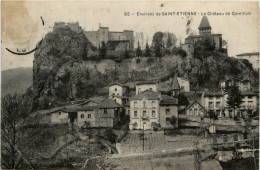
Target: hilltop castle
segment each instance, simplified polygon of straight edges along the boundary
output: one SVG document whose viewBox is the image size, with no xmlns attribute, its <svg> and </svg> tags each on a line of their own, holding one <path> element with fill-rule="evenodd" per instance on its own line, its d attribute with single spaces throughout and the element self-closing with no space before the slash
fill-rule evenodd
<svg viewBox="0 0 260 170">
<path fill-rule="evenodd" d="M 73 31 L 79 33 L 82 31 L 86 37 L 92 44 L 94 46 L 98 48 L 101 47 L 101 43 L 104 42 L 106 45 L 108 50 L 117 50 L 121 51 L 126 49 L 129 50 L 133 50 L 134 48 L 134 32 L 131 30 L 124 30 L 123 32 L 119 32 L 109 31 L 109 27 L 103 27 L 99 26 L 99 29 L 96 31 L 86 31 L 84 30 L 80 27 L 78 22 L 74 23 L 67 23 L 67 24 L 63 22 L 56 22 L 54 25 L 54 29 L 57 28 L 67 26 Z"/>
<path fill-rule="evenodd" d="M 182 45 L 182 49 L 185 50 L 188 55 L 190 55 L 195 52 L 194 51 L 195 48 L 201 45 L 202 40 L 206 39 L 210 40 L 210 45 L 215 46 L 215 49 L 219 49 L 222 48 L 222 34 L 211 34 L 211 29 L 212 29 L 209 23 L 207 16 L 203 16 L 203 17 L 200 24 L 198 28 L 199 30 L 199 35 L 187 36 L 189 37 L 185 38 L 185 44 Z"/>
<path fill-rule="evenodd" d="M 134 48 L 134 32 L 130 30 L 124 30 L 123 32 L 119 32 L 109 31 L 109 28 L 107 27 L 103 27 L 99 26 L 99 29 L 96 31 L 84 31 L 84 33 L 85 35 L 92 44 L 93 46 L 100 47 L 102 42 L 104 42 L 107 44 L 108 48 L 112 50 L 116 50 L 116 48 L 121 48 L 119 47 L 126 48 L 129 50 L 133 50 Z"/>
</svg>

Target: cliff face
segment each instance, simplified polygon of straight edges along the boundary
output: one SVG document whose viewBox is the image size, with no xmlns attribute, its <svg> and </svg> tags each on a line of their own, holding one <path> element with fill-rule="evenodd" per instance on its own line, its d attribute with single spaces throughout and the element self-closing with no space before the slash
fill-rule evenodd
<svg viewBox="0 0 260 170">
<path fill-rule="evenodd" d="M 37 109 L 49 107 L 50 105 L 61 105 L 65 102 L 71 100 L 86 98 L 98 94 L 107 94 L 102 88 L 114 81 L 119 81 L 123 83 L 146 79 L 149 80 L 154 79 L 161 80 L 165 80 L 174 74 L 190 79 L 191 88 L 201 88 L 199 89 L 209 88 L 214 89 L 218 87 L 219 82 L 226 77 L 235 76 L 241 78 L 249 78 L 254 79 L 254 72 L 251 66 L 244 61 L 239 60 L 228 57 L 218 52 L 208 52 L 202 53 L 200 57 L 182 57 L 178 55 L 172 55 L 166 56 L 160 59 L 156 58 L 151 59 L 141 58 L 141 62 L 137 62 L 135 58 L 131 59 L 125 59 L 120 62 L 113 61 L 108 59 L 99 61 L 90 61 L 87 57 L 92 53 L 91 48 L 91 44 L 82 32 L 78 33 L 71 31 L 68 27 L 54 29 L 54 32 L 48 33 L 35 53 L 33 72 L 33 108 Z"/>
</svg>

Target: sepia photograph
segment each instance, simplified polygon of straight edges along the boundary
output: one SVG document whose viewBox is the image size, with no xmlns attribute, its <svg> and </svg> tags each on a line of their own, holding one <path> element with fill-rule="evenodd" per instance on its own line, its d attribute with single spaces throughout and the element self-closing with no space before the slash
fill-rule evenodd
<svg viewBox="0 0 260 170">
<path fill-rule="evenodd" d="M 9 1 L 1 1 L 1 169 L 39 169 L 120 170 L 259 170 L 259 11 L 259 2 L 209 1 L 132 1 Z"/>
</svg>

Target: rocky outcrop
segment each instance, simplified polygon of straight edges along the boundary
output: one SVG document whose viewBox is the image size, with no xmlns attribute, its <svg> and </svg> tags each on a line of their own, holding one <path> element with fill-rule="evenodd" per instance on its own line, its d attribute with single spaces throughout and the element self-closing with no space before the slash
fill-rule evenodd
<svg viewBox="0 0 260 170">
<path fill-rule="evenodd" d="M 34 55 L 33 76 L 33 109 L 46 108 L 55 105 L 61 105 L 70 100 L 83 99 L 90 97 L 99 93 L 106 95 L 101 89 L 113 81 L 119 81 L 123 83 L 141 80 L 150 80 L 154 79 L 163 81 L 174 75 L 189 79 L 191 84 L 191 89 L 214 89 L 218 88 L 219 82 L 228 77 L 234 76 L 242 79 L 246 77 L 255 81 L 256 77 L 252 67 L 247 62 L 226 56 L 226 55 L 216 51 L 206 52 L 202 52 L 199 56 L 193 57 L 183 57 L 179 55 L 170 55 L 160 58 L 149 58 L 141 57 L 140 61 L 135 58 L 118 61 L 107 59 L 96 61 L 90 61 L 88 57 L 94 52 L 91 49 L 91 44 L 82 32 L 74 32 L 67 26 L 55 28 L 52 32 L 47 34 L 39 46 Z"/>
</svg>

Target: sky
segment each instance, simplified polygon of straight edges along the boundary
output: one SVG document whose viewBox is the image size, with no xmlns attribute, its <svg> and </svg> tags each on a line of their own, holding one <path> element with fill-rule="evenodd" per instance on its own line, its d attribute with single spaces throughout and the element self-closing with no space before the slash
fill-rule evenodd
<svg viewBox="0 0 260 170">
<path fill-rule="evenodd" d="M 259 11 L 257 2 L 114 2 L 86 2 L 82 1 L 76 2 L 69 1 L 63 2 L 48 2 L 44 1 L 40 2 L 32 1 L 2 2 L 1 7 L 1 18 L 2 22 L 1 27 L 2 31 L 1 50 L 1 69 L 3 70 L 20 67 L 33 67 L 34 52 L 24 56 L 12 54 L 5 49 L 7 48 L 15 51 L 23 49 L 29 50 L 34 49 L 36 45 L 47 33 L 51 31 L 55 22 L 78 22 L 82 28 L 88 31 L 98 29 L 99 25 L 107 27 L 112 31 L 132 30 L 135 32 L 143 32 L 145 37 L 151 42 L 153 34 L 158 31 L 168 31 L 174 33 L 179 40 L 183 41 L 188 36 L 186 32 L 187 27 L 186 25 L 188 20 L 191 20 L 190 28 L 191 32 L 198 34 L 198 27 L 202 18 L 201 13 L 206 13 L 212 28 L 212 33 L 218 34 L 222 34 L 222 38 L 228 42 L 228 52 L 229 56 L 234 56 L 241 53 L 259 51 Z M 192 15 L 156 16 L 156 13 L 161 13 L 163 12 L 191 12 L 196 12 L 196 15 Z M 154 13 L 155 16 L 137 16 L 138 11 L 140 13 Z M 250 15 L 232 15 L 233 12 L 250 12 Z M 230 12 L 231 15 L 212 15 L 213 12 L 223 13 Z M 41 16 L 44 22 L 43 26 Z M 130 16 L 126 16 L 129 12 Z"/>
</svg>

